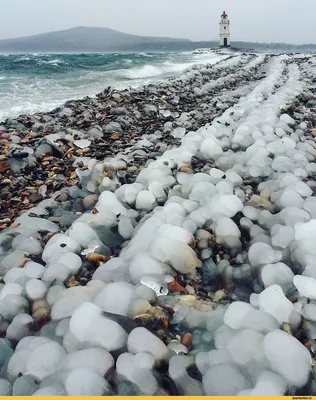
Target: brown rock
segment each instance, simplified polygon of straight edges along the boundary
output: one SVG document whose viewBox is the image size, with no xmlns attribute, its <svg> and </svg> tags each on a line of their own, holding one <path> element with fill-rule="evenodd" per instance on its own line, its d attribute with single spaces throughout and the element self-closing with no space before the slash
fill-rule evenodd
<svg viewBox="0 0 316 400">
<path fill-rule="evenodd" d="M 95 253 L 90 253 L 87 255 L 87 259 L 92 262 L 95 263 L 105 262 L 108 261 L 109 257 L 105 256 L 101 254 Z"/>
<path fill-rule="evenodd" d="M 33 302 L 32 307 L 32 316 L 36 324 L 38 329 L 39 329 L 45 324 L 51 320 L 50 314 L 51 310 L 46 300 L 42 299 L 44 300 L 37 300 Z"/>
<path fill-rule="evenodd" d="M 33 193 L 35 194 L 31 194 L 28 198 L 31 203 L 37 203 L 41 201 L 42 199 L 43 201 L 43 196 L 40 194 Z"/>
<path fill-rule="evenodd" d="M 192 334 L 188 332 L 188 333 L 185 334 L 182 339 L 182 344 L 188 348 L 189 349 L 191 348 L 192 344 Z"/>
</svg>

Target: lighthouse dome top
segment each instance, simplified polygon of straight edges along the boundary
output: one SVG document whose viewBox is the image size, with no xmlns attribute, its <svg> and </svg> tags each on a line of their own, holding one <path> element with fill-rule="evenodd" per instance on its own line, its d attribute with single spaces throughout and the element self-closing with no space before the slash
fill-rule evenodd
<svg viewBox="0 0 316 400">
<path fill-rule="evenodd" d="M 221 16 L 222 18 L 226 19 L 228 16 L 224 10 Z"/>
</svg>

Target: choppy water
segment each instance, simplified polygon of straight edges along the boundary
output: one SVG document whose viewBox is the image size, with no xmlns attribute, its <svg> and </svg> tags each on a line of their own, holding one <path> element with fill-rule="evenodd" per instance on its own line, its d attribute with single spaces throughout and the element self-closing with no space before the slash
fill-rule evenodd
<svg viewBox="0 0 316 400">
<path fill-rule="evenodd" d="M 0 120 L 18 115 L 50 110 L 62 104 L 67 100 L 81 98 L 85 96 L 92 96 L 109 86 L 120 88 L 154 82 L 160 79 L 178 74 L 193 64 L 210 62 L 215 64 L 221 56 L 217 54 L 169 53 L 128 53 L 120 54 L 115 54 L 50 54 L 0 55 Z"/>
</svg>

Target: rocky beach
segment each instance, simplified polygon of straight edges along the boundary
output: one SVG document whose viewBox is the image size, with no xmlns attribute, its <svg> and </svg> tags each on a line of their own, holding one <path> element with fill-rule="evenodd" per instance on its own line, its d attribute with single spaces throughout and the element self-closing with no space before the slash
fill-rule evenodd
<svg viewBox="0 0 316 400">
<path fill-rule="evenodd" d="M 316 235 L 316 56 L 312 54 L 266 54 L 227 52 L 213 62 L 194 65 L 172 78 L 141 86 L 119 90 L 109 86 L 95 96 L 69 101 L 52 111 L 9 118 L 0 123 L 1 150 L 0 161 L 0 395 L 314 395 L 316 391 L 315 367 L 316 337 L 316 252 L 314 242 Z"/>
</svg>

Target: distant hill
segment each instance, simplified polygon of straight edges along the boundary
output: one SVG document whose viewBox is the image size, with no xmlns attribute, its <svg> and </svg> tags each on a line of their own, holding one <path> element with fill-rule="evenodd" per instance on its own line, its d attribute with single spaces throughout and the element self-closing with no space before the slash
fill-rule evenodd
<svg viewBox="0 0 316 400">
<path fill-rule="evenodd" d="M 138 52 L 161 51 L 190 51 L 200 48 L 216 48 L 220 44 L 216 41 L 205 41 L 195 42 L 188 39 L 180 39 L 165 37 L 152 37 L 133 35 L 106 28 L 82 27 L 77 27 L 66 30 L 46 33 L 25 37 L 4 40 L 0 40 L 0 53 L 56 53 L 79 52 Z M 296 45 L 277 43 L 264 43 L 242 42 L 233 41 L 231 45 L 235 48 L 246 49 L 252 49 L 260 51 L 288 51 L 286 52 L 312 51 L 316 50 L 316 44 Z"/>
<path fill-rule="evenodd" d="M 46 33 L 25 37 L 16 38 L 12 39 L 0 40 L 0 52 L 16 52 L 20 53 L 37 52 L 100 52 L 115 51 L 119 49 L 126 49 L 130 46 L 153 45 L 158 45 L 163 46 L 169 43 L 180 43 L 191 42 L 187 39 L 178 39 L 163 37 L 150 37 L 128 34 L 105 28 L 83 27 L 77 27 L 71 29 L 60 31 Z"/>
</svg>

